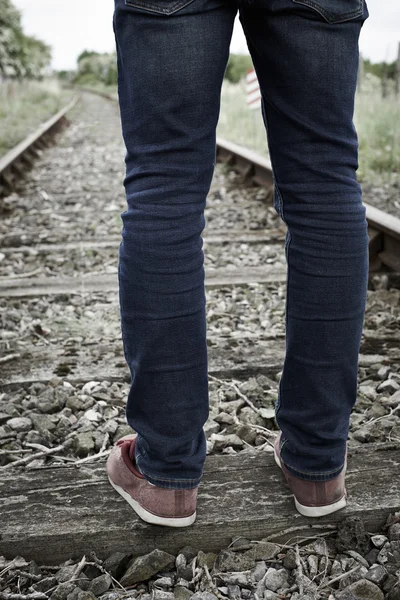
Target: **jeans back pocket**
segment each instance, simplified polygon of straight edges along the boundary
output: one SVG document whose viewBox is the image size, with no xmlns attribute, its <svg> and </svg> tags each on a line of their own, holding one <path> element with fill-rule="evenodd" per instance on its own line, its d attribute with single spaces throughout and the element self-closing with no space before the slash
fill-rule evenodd
<svg viewBox="0 0 400 600">
<path fill-rule="evenodd" d="M 356 19 L 362 17 L 364 8 L 363 4 L 364 0 L 291 0 L 295 3 L 308 7 L 318 13 L 329 23 L 338 23 Z"/>
<path fill-rule="evenodd" d="M 195 0 L 125 0 L 125 5 L 128 6 L 141 9 L 147 11 L 157 13 L 163 15 L 170 15 L 176 12 L 193 2 Z"/>
</svg>

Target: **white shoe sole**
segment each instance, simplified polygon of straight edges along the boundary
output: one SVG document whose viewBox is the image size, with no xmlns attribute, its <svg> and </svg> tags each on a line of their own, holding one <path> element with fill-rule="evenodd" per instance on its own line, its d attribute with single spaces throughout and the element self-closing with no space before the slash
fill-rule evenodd
<svg viewBox="0 0 400 600">
<path fill-rule="evenodd" d="M 108 477 L 110 484 L 129 504 L 140 518 L 146 522 L 152 524 L 173 527 L 187 527 L 194 523 L 196 519 L 196 512 L 188 517 L 178 518 L 170 518 L 157 516 L 145 509 L 122 488 L 112 482 L 112 480 Z"/>
<path fill-rule="evenodd" d="M 322 517 L 328 515 L 341 509 L 345 507 L 347 503 L 346 495 L 344 496 L 338 501 L 332 504 L 324 506 L 316 507 L 301 505 L 293 494 L 295 505 L 298 512 L 302 515 L 308 517 Z M 276 464 L 282 469 L 281 461 L 277 454 L 274 445 L 274 456 Z"/>
</svg>

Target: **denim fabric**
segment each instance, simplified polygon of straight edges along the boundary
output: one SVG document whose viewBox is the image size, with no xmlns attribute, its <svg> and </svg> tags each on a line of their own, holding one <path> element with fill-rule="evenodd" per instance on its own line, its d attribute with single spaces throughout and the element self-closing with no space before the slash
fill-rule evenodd
<svg viewBox="0 0 400 600">
<path fill-rule="evenodd" d="M 203 239 L 204 211 L 216 161 L 216 130 L 220 109 L 220 90 L 227 63 L 235 15 L 239 14 L 262 91 L 262 111 L 273 168 L 276 211 L 288 226 L 285 247 L 287 265 L 286 328 L 286 352 L 277 401 L 277 421 L 282 431 L 282 459 L 297 476 L 311 480 L 329 480 L 343 467 L 350 413 L 356 400 L 358 360 L 365 311 L 368 271 L 368 232 L 361 190 L 355 174 L 358 167 L 358 138 L 353 122 L 354 99 L 358 65 L 358 37 L 369 12 L 364 0 L 115 0 L 114 25 L 118 65 L 118 88 L 123 138 L 126 145 L 126 211 L 122 213 L 123 227 L 119 258 L 121 324 L 125 356 L 132 378 L 126 409 L 127 421 L 138 434 L 136 457 L 140 468 L 151 483 L 172 488 L 190 488 L 199 485 L 207 450 L 203 426 L 209 414 Z"/>
</svg>

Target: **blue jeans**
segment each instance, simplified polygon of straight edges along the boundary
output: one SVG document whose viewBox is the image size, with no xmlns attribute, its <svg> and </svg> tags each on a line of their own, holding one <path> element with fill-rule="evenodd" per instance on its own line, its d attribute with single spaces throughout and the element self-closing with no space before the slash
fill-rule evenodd
<svg viewBox="0 0 400 600">
<path fill-rule="evenodd" d="M 350 414 L 356 400 L 358 360 L 366 303 L 368 272 L 368 238 L 366 212 L 356 174 L 358 166 L 358 138 L 353 122 L 354 100 L 359 58 L 358 41 L 361 27 L 369 15 L 365 0 L 115 0 L 114 25 L 118 65 L 118 88 L 123 137 L 126 145 L 126 200 L 119 260 L 121 324 L 125 356 L 131 373 L 131 386 L 126 408 L 127 421 L 138 434 L 136 460 L 148 481 L 167 488 L 192 488 L 199 484 L 207 451 L 203 426 L 209 415 L 203 242 L 204 210 L 216 162 L 216 129 L 220 108 L 220 91 L 228 59 L 233 23 L 238 11 L 262 91 L 262 111 L 274 175 L 274 208 L 287 225 L 285 249 L 287 265 L 286 328 L 286 353 L 279 385 L 276 420 L 282 431 L 282 459 L 293 473 L 307 480 L 322 481 L 335 477 L 343 467 Z"/>
</svg>

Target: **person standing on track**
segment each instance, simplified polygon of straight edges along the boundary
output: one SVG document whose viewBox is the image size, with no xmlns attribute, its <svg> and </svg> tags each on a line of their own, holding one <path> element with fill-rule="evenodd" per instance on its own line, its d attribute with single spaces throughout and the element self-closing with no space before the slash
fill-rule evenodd
<svg viewBox="0 0 400 600">
<path fill-rule="evenodd" d="M 127 421 L 136 433 L 117 441 L 106 464 L 110 482 L 142 519 L 150 523 L 178 527 L 191 525 L 196 517 L 197 494 L 207 450 L 203 427 L 209 415 L 204 269 L 201 231 L 205 226 L 204 210 L 216 162 L 216 130 L 220 109 L 220 91 L 227 63 L 235 16 L 238 12 L 261 89 L 263 116 L 274 176 L 274 207 L 287 226 L 285 252 L 287 265 L 286 326 L 286 352 L 279 388 L 275 417 L 281 430 L 275 446 L 275 459 L 284 472 L 300 513 L 317 518 L 345 507 L 346 448 L 350 415 L 356 400 L 358 360 L 366 303 L 368 272 L 368 230 L 361 188 L 355 175 L 358 167 L 358 137 L 352 120 L 359 58 L 358 38 L 363 24 L 369 15 L 365 0 L 116 0 L 113 22 L 117 53 L 119 102 L 125 146 L 127 210 L 122 214 L 123 227 L 119 258 L 121 324 L 125 356 L 132 378 L 126 409 Z"/>
</svg>

